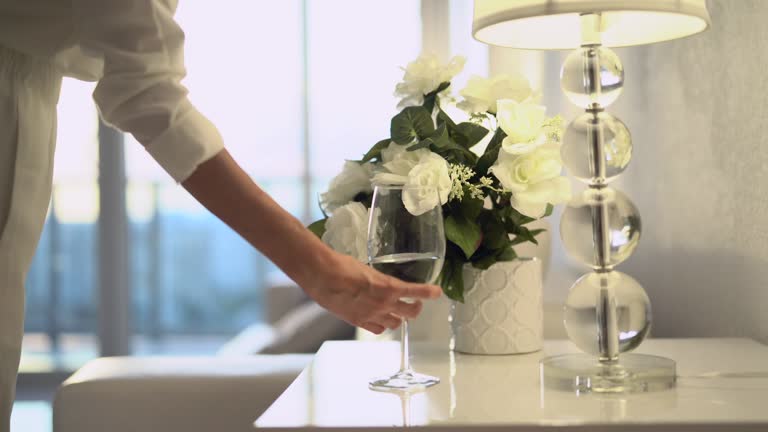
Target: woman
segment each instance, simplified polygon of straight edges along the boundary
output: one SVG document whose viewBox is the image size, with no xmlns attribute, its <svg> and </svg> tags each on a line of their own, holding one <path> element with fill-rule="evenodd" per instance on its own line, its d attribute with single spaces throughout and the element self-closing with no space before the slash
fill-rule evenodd
<svg viewBox="0 0 768 432">
<path fill-rule="evenodd" d="M 55 141 L 56 103 L 63 74 L 99 82 L 93 95 L 104 121 L 134 135 L 165 170 L 200 202 L 273 261 L 321 305 L 348 322 L 376 333 L 399 326 L 399 316 L 416 317 L 422 305 L 400 302 L 400 297 L 433 298 L 441 294 L 436 286 L 406 283 L 378 273 L 352 258 L 334 253 L 255 185 L 224 148 L 222 139 L 215 127 L 191 105 L 180 82 L 185 73 L 183 62 L 183 32 L 173 20 L 176 0 L 4 0 L 0 5 L 0 432 L 8 431 L 23 332 L 24 280 L 43 226 L 51 190 L 53 152 Z"/>
</svg>

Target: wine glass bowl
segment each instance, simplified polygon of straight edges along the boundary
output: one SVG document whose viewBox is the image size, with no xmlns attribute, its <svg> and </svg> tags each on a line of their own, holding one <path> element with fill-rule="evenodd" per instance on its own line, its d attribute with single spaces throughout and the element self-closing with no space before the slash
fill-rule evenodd
<svg viewBox="0 0 768 432">
<path fill-rule="evenodd" d="M 407 282 L 434 284 L 443 266 L 446 248 L 442 212 L 436 189 L 427 187 L 400 185 L 380 185 L 375 185 L 369 218 L 368 235 L 368 252 L 369 264 L 378 271 Z M 369 383 L 370 389 L 382 391 L 408 391 L 419 390 L 439 383 L 439 378 L 417 373 L 410 367 L 408 339 L 408 321 L 401 318 L 401 366 L 399 371 L 391 376 L 375 379 Z M 408 209 L 404 202 L 404 197 L 411 200 L 415 197 L 424 200 L 417 214 Z M 411 302 L 415 300 L 403 297 L 400 301 Z M 435 202 L 434 206 L 429 207 L 428 202 Z"/>
</svg>

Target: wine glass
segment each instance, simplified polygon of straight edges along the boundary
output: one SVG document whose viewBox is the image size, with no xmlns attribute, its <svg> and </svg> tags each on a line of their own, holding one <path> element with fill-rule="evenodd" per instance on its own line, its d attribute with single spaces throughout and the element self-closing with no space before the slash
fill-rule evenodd
<svg viewBox="0 0 768 432">
<path fill-rule="evenodd" d="M 407 282 L 422 283 L 434 283 L 443 267 L 446 247 L 441 206 L 436 188 L 404 185 L 389 185 L 377 184 L 374 189 L 368 228 L 368 253 L 369 263 L 374 269 Z M 372 390 L 389 391 L 395 390 L 406 391 L 419 390 L 439 383 L 439 378 L 417 373 L 411 368 L 409 360 L 408 321 L 401 317 L 401 359 L 400 370 L 391 376 L 373 380 L 368 384 Z M 412 302 L 412 299 L 404 298 L 400 301 Z M 407 207 L 403 198 L 409 203 Z"/>
</svg>

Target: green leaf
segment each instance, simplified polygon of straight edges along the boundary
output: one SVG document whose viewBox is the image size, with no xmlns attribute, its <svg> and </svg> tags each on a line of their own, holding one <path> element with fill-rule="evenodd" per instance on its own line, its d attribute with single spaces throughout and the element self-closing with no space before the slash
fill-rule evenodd
<svg viewBox="0 0 768 432">
<path fill-rule="evenodd" d="M 446 124 L 443 124 L 438 127 L 430 137 L 434 143 L 438 148 L 448 146 L 452 144 L 447 129 Z"/>
<path fill-rule="evenodd" d="M 487 255 L 482 258 L 473 262 L 472 264 L 475 268 L 483 270 L 487 269 L 494 264 L 497 260 L 494 255 Z"/>
<path fill-rule="evenodd" d="M 436 153 L 443 157 L 450 162 L 457 162 L 472 165 L 476 156 L 471 152 L 465 148 L 457 144 L 451 139 L 447 129 L 446 124 L 441 124 L 432 136 L 433 145 L 431 145 L 431 149 Z"/>
<path fill-rule="evenodd" d="M 498 154 L 501 148 L 501 144 L 506 135 L 501 128 L 498 128 L 494 134 L 485 151 L 478 161 L 476 168 L 476 176 L 481 177 L 487 175 L 489 169 L 496 161 L 498 157 Z"/>
<path fill-rule="evenodd" d="M 327 219 L 322 219 L 317 221 L 316 221 L 309 225 L 307 228 L 319 238 L 321 238 L 324 233 L 325 233 L 326 227 L 325 227 Z"/>
<path fill-rule="evenodd" d="M 431 94 L 436 94 L 441 92 L 446 89 L 450 86 L 450 82 L 446 81 L 447 82 L 443 82 L 432 92 L 429 93 Z"/>
<path fill-rule="evenodd" d="M 458 143 L 466 148 L 470 148 L 475 145 L 485 137 L 489 132 L 489 130 L 482 126 L 471 122 L 463 122 L 455 126 L 456 133 L 462 138 L 456 137 L 457 144 Z"/>
<path fill-rule="evenodd" d="M 554 206 L 553 205 L 548 203 L 544 214 L 542 217 L 547 217 L 552 215 L 554 208 Z"/>
<path fill-rule="evenodd" d="M 391 141 L 388 137 L 387 139 L 381 140 L 374 145 L 363 157 L 362 162 L 368 162 L 374 159 L 380 159 L 382 150 L 388 147 Z"/>
<path fill-rule="evenodd" d="M 519 228 L 518 232 L 514 233 L 518 236 L 517 237 L 533 243 L 537 245 L 538 245 L 538 242 L 534 235 L 533 235 L 531 231 L 524 227 L 519 227 Z"/>
<path fill-rule="evenodd" d="M 484 201 L 481 199 L 474 198 L 470 198 L 465 195 L 464 199 L 459 202 L 461 214 L 468 220 L 476 220 L 479 215 L 483 209 Z"/>
<path fill-rule="evenodd" d="M 456 124 L 450 117 L 446 112 L 439 108 L 438 107 L 438 111 L 437 120 L 438 126 L 446 124 L 449 130 L 449 131 L 454 130 L 457 126 Z"/>
<path fill-rule="evenodd" d="M 420 140 L 430 136 L 434 133 L 435 129 L 430 113 L 424 107 L 418 106 L 412 106 L 404 109 L 398 114 L 392 118 L 390 132 L 392 140 L 401 145 L 410 144 L 415 138 Z"/>
<path fill-rule="evenodd" d="M 410 146 L 407 149 L 407 151 L 415 151 L 424 148 L 429 148 L 433 143 L 432 138 L 426 138 L 418 143 Z"/>
<path fill-rule="evenodd" d="M 438 93 L 439 93 L 446 89 L 450 86 L 450 82 L 442 82 L 436 89 L 429 93 L 424 96 L 424 101 L 422 105 L 430 114 L 432 113 L 436 104 L 437 98 Z"/>
<path fill-rule="evenodd" d="M 459 215 L 451 215 L 446 218 L 444 223 L 446 238 L 456 245 L 460 247 L 466 258 L 469 259 L 477 249 L 481 242 L 482 233 L 479 226 L 475 223 Z"/>
<path fill-rule="evenodd" d="M 510 244 L 510 246 L 513 246 L 524 243 L 529 241 L 528 239 L 520 236 L 515 235 L 513 239 L 511 239 Z"/>
<path fill-rule="evenodd" d="M 463 279 L 463 267 L 465 262 L 462 258 L 462 252 L 453 244 L 449 243 L 446 252 L 445 262 L 439 278 L 440 284 L 446 296 L 455 301 L 464 302 L 463 294 L 464 290 Z"/>
<path fill-rule="evenodd" d="M 447 296 L 455 301 L 464 302 L 464 290 L 463 271 L 464 261 L 456 261 L 453 265 L 451 284 L 452 289 L 450 291 L 451 295 Z"/>
<path fill-rule="evenodd" d="M 511 261 L 517 259 L 517 254 L 512 246 L 509 246 L 496 256 L 498 262 L 499 261 Z"/>
<path fill-rule="evenodd" d="M 536 220 L 519 212 L 515 209 L 510 206 L 505 208 L 504 212 L 504 216 L 508 221 L 507 229 L 511 232 L 516 232 L 516 227 L 518 227 L 527 224 Z"/>
<path fill-rule="evenodd" d="M 510 242 L 508 234 L 502 222 L 495 217 L 489 217 L 483 225 L 483 245 L 490 249 L 498 249 L 506 247 Z"/>
</svg>

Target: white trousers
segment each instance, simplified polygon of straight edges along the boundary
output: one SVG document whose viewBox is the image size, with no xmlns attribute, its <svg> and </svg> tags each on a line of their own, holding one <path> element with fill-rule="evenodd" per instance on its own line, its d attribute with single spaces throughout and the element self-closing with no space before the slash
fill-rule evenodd
<svg viewBox="0 0 768 432">
<path fill-rule="evenodd" d="M 0 432 L 8 432 L 10 428 L 10 414 L 14 399 L 16 378 L 19 362 L 24 325 L 24 284 L 45 220 L 51 192 L 53 160 L 56 130 L 56 109 L 62 78 L 47 61 L 33 58 L 0 46 Z"/>
</svg>

